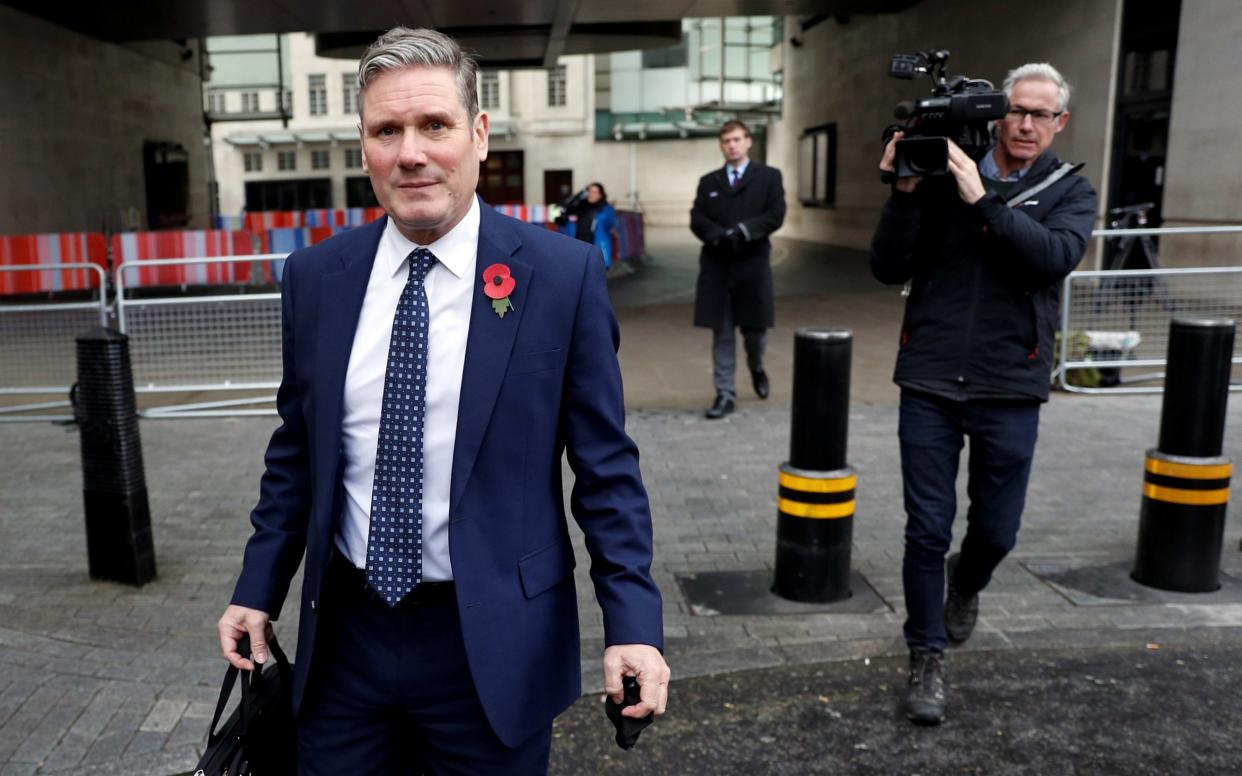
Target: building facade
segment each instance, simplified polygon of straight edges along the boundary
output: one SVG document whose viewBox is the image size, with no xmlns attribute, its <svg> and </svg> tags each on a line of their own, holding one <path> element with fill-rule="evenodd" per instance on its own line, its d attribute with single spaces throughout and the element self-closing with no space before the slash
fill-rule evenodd
<svg viewBox="0 0 1242 776">
<path fill-rule="evenodd" d="M 125 230 L 178 227 L 201 228 L 209 222 L 209 168 L 200 103 L 202 58 L 196 41 L 117 44 L 100 41 L 0 4 L 0 76 L 4 106 L 0 113 L 0 234 Z"/>
<path fill-rule="evenodd" d="M 780 32 L 773 17 L 686 21 L 683 44 L 664 51 L 565 56 L 553 70 L 491 70 L 483 61 L 478 84 L 480 104 L 490 120 L 489 155 L 480 172 L 479 192 L 490 203 L 558 204 L 593 181 L 602 182 L 615 204 L 643 210 L 649 223 L 686 225 L 698 176 L 721 163 L 715 136 L 723 116 L 764 106 L 770 111 L 779 100 L 779 81 L 770 64 Z M 218 212 L 358 207 L 375 204 L 370 184 L 360 165 L 355 61 L 317 56 L 309 33 L 208 39 L 213 72 L 204 92 L 204 108 L 210 124 Z"/>
<path fill-rule="evenodd" d="M 879 181 L 880 137 L 898 102 L 931 95 L 929 80 L 901 81 L 887 76 L 890 56 L 934 47 L 950 49 L 949 72 L 990 79 L 999 87 L 1009 69 L 1029 61 L 1048 61 L 1055 65 L 1073 85 L 1070 122 L 1051 148 L 1060 158 L 1085 164 L 1083 172 L 1100 194 L 1099 227 L 1108 224 L 1108 208 L 1152 202 L 1152 221 L 1169 227 L 1242 223 L 1238 206 L 1240 181 L 1234 160 L 1242 156 L 1242 136 L 1233 128 L 1230 107 L 1242 96 L 1242 81 L 1232 76 L 1242 68 L 1242 13 L 1234 0 L 1046 0 L 1034 11 L 1029 4 L 1005 0 L 925 0 L 897 13 L 855 15 L 845 19 L 787 17 L 781 52 L 784 98 L 781 115 L 769 127 L 769 159 L 786 171 L 789 211 L 782 235 L 818 242 L 866 249 L 889 188 Z M 1242 240 L 1221 236 L 1161 238 L 1161 261 L 1164 266 L 1238 264 Z M 1102 252 L 1089 253 L 1085 268 L 1102 261 Z"/>
</svg>

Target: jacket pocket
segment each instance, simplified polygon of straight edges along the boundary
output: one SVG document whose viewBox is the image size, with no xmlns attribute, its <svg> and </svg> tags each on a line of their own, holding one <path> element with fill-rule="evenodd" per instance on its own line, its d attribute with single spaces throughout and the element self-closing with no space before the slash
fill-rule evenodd
<svg viewBox="0 0 1242 776">
<path fill-rule="evenodd" d="M 572 549 L 568 542 L 561 540 L 524 556 L 519 562 L 519 574 L 525 597 L 530 599 L 552 588 L 572 574 L 576 564 Z"/>
<path fill-rule="evenodd" d="M 511 356 L 507 372 L 509 377 L 548 371 L 559 368 L 563 361 L 563 354 L 560 348 L 515 354 Z"/>
</svg>

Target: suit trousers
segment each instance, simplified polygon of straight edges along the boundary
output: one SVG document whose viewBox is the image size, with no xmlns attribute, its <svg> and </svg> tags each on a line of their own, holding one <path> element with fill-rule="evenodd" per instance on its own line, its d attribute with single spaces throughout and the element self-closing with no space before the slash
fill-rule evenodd
<svg viewBox="0 0 1242 776">
<path fill-rule="evenodd" d="M 551 740 L 551 725 L 516 748 L 508 748 L 498 739 L 487 720 L 469 670 L 455 600 L 413 602 L 418 589 L 395 607 L 390 607 L 365 585 L 365 576 L 334 550 L 325 584 L 316 656 L 298 723 L 299 770 L 302 776 L 383 776 L 507 774 L 546 774 Z"/>
<path fill-rule="evenodd" d="M 968 523 L 954 582 L 962 595 L 976 594 L 988 584 L 994 570 L 1015 545 L 1037 438 L 1039 410 L 1038 401 L 988 400 L 958 401 L 903 389 L 901 396 L 899 427 L 904 499 L 907 516 L 903 565 L 903 584 L 907 613 L 904 632 L 909 647 L 943 651 L 949 644 L 944 626 L 945 558 L 952 543 L 952 528 L 957 506 L 956 481 L 964 438 L 970 439 L 967 492 L 970 501 L 967 516 Z"/>
<path fill-rule="evenodd" d="M 713 329 L 713 380 L 716 393 L 736 398 L 736 341 L 731 306 L 726 304 L 723 321 L 719 327 Z M 747 356 L 747 365 L 752 372 L 763 369 L 763 357 L 766 346 L 767 332 L 761 329 L 756 331 L 743 331 L 743 338 Z"/>
</svg>

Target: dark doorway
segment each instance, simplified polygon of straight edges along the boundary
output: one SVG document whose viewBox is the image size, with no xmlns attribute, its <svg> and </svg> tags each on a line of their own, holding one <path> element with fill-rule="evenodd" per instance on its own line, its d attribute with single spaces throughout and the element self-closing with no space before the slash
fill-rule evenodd
<svg viewBox="0 0 1242 776">
<path fill-rule="evenodd" d="M 146 202 L 149 228 L 153 230 L 185 227 L 189 221 L 189 191 L 188 156 L 183 146 L 175 143 L 152 141 L 145 141 L 143 147 Z"/>
<path fill-rule="evenodd" d="M 370 179 L 364 176 L 345 178 L 346 207 L 352 208 L 357 207 L 379 207 Z"/>
<path fill-rule="evenodd" d="M 573 194 L 573 170 L 544 170 L 544 194 L 543 203 L 548 204 L 560 204 L 569 199 Z"/>
<path fill-rule="evenodd" d="M 477 191 L 488 204 L 522 204 L 524 200 L 524 155 L 522 151 L 489 151 L 488 157 L 480 166 L 480 173 Z"/>
<path fill-rule="evenodd" d="M 1153 207 L 1147 214 L 1147 226 L 1159 226 L 1162 219 L 1162 203 L 1181 2 L 1177 0 L 1125 0 L 1122 23 L 1120 68 L 1115 110 L 1109 207 L 1117 208 L 1151 202 Z"/>
<path fill-rule="evenodd" d="M 320 179 L 276 180 L 247 182 L 245 188 L 246 210 L 253 212 L 280 210 L 301 210 L 333 207 L 330 178 Z"/>
</svg>

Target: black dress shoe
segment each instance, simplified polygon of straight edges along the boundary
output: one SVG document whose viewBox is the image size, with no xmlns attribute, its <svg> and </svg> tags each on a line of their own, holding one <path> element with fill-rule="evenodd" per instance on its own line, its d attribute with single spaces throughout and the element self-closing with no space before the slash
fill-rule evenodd
<svg viewBox="0 0 1242 776">
<path fill-rule="evenodd" d="M 757 396 L 762 399 L 766 399 L 769 397 L 770 389 L 769 381 L 768 377 L 763 369 L 752 370 L 751 374 L 754 390 Z"/>
<path fill-rule="evenodd" d="M 735 400 L 730 396 L 723 394 L 718 394 L 713 404 L 705 413 L 706 418 L 711 419 L 719 419 L 731 413 L 735 410 Z"/>
</svg>

